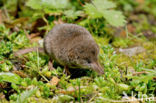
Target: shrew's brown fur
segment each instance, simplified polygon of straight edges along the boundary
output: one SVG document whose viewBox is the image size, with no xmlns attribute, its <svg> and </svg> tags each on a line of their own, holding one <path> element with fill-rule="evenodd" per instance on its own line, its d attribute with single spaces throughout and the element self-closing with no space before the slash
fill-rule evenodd
<svg viewBox="0 0 156 103">
<path fill-rule="evenodd" d="M 98 62 L 99 47 L 98 46 L 94 40 L 89 32 L 84 28 L 80 26 L 73 24 L 57 24 L 59 25 L 54 26 L 52 30 L 44 37 L 44 49 L 47 54 L 53 59 L 60 64 L 64 66 L 66 66 L 70 68 L 77 68 L 92 69 L 99 73 L 99 74 L 103 74 L 103 69 Z"/>
</svg>

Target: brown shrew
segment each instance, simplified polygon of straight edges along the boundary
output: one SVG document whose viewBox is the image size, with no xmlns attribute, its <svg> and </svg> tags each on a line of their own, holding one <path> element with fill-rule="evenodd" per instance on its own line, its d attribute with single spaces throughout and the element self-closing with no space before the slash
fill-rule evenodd
<svg viewBox="0 0 156 103">
<path fill-rule="evenodd" d="M 95 71 L 100 74 L 104 74 L 104 70 L 101 66 L 98 61 L 99 47 L 94 40 L 91 34 L 83 27 L 79 26 L 75 24 L 57 24 L 57 25 L 53 27 L 53 28 L 44 38 L 44 49 L 45 53 L 49 55 L 51 59 L 57 62 L 66 68 L 75 68 L 90 69 Z M 25 54 L 25 53 L 37 50 L 36 48 L 32 48 L 25 51 L 23 50 L 21 50 L 15 53 L 17 55 Z M 43 51 L 43 49 L 38 47 L 39 51 Z"/>
<path fill-rule="evenodd" d="M 54 26 L 52 30 L 44 37 L 44 49 L 47 54 L 53 59 L 60 64 L 69 68 L 79 68 L 90 69 L 94 70 L 100 74 L 104 74 L 104 70 L 100 65 L 98 61 L 99 48 L 98 46 L 92 37 L 92 35 L 83 27 L 73 24 L 59 24 L 55 26 Z"/>
</svg>

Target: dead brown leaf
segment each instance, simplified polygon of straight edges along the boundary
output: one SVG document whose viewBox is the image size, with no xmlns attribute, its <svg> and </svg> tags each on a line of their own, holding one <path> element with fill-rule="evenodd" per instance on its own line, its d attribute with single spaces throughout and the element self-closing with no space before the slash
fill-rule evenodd
<svg viewBox="0 0 156 103">
<path fill-rule="evenodd" d="M 127 26 L 128 32 L 133 33 L 134 33 L 136 29 L 135 28 L 133 25 L 129 24 Z"/>
<path fill-rule="evenodd" d="M 54 77 L 50 80 L 50 84 L 53 85 L 57 85 L 59 83 L 60 79 L 55 76 L 52 76 Z"/>
<path fill-rule="evenodd" d="M 123 29 L 120 33 L 120 37 L 126 37 L 126 31 L 124 30 Z"/>
<path fill-rule="evenodd" d="M 54 23 L 55 25 L 59 24 L 63 24 L 65 22 L 61 21 L 63 20 L 59 18 L 57 22 L 55 19 Z"/>
<path fill-rule="evenodd" d="M 74 93 L 74 92 L 78 90 L 77 88 L 75 89 L 74 87 L 70 87 L 66 90 L 60 90 L 56 93 L 66 94 L 70 94 L 70 95 Z M 76 97 L 75 94 L 74 96 Z"/>
<path fill-rule="evenodd" d="M 77 87 L 73 87 L 71 86 L 66 89 L 68 90 L 60 90 L 56 93 L 67 94 L 68 94 L 72 95 L 74 93 L 76 93 L 74 92 L 79 90 L 79 89 L 78 85 Z M 86 87 L 84 86 L 80 86 L 81 89 Z M 76 97 L 76 95 L 74 95 L 72 96 Z"/>
<path fill-rule="evenodd" d="M 0 64 L 4 63 L 4 61 L 0 61 Z"/>
<path fill-rule="evenodd" d="M 2 10 L 0 10 L 0 23 L 1 25 L 3 21 L 2 18 Z"/>
<path fill-rule="evenodd" d="M 28 77 L 26 74 L 21 71 L 19 71 L 16 70 L 12 72 L 15 73 L 21 77 L 24 78 Z"/>
<path fill-rule="evenodd" d="M 42 38 L 38 36 L 36 37 L 35 37 L 29 40 L 32 42 L 30 43 L 37 42 L 42 39 Z"/>
<path fill-rule="evenodd" d="M 51 60 L 49 60 L 48 65 L 49 70 L 55 70 L 55 67 L 54 69 L 53 64 Z"/>
<path fill-rule="evenodd" d="M 126 38 L 125 37 L 127 36 L 126 31 L 127 30 L 123 27 L 124 28 L 118 27 L 120 28 L 115 28 L 115 36 L 120 37 Z M 132 24 L 128 24 L 127 27 L 128 33 L 130 33 L 135 34 L 135 30 L 136 30 L 134 26 Z"/>
<path fill-rule="evenodd" d="M 140 3 L 138 4 L 142 4 L 146 1 L 144 0 L 136 0 L 136 2 Z"/>
<path fill-rule="evenodd" d="M 40 35 L 40 33 L 38 32 L 36 33 L 32 33 L 28 36 L 30 36 L 30 40 L 31 39 Z"/>
</svg>

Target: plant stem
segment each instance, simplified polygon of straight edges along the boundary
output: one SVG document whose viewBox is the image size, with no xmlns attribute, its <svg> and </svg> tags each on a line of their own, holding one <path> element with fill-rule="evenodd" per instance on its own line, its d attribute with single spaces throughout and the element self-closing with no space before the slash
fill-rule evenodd
<svg viewBox="0 0 156 103">
<path fill-rule="evenodd" d="M 79 92 L 78 99 L 79 103 L 81 103 L 81 98 L 80 100 L 81 95 L 80 86 L 80 79 L 77 80 Z"/>
</svg>

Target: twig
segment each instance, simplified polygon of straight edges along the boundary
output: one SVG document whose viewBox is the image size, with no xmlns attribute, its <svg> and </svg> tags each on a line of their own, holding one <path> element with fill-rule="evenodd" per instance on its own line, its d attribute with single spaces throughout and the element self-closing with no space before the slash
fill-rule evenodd
<svg viewBox="0 0 156 103">
<path fill-rule="evenodd" d="M 40 53 L 44 53 L 44 49 L 39 47 L 32 47 L 34 48 L 29 48 L 20 50 L 13 53 L 15 56 L 19 56 L 33 51 L 37 51 L 37 48 Z"/>
<path fill-rule="evenodd" d="M 132 74 L 133 76 L 143 74 L 147 74 L 149 72 L 143 71 L 139 72 L 136 72 Z"/>
<path fill-rule="evenodd" d="M 78 97 L 79 103 L 81 103 L 81 94 L 80 83 L 80 79 L 77 79 L 78 86 L 78 90 L 79 92 Z"/>
</svg>

